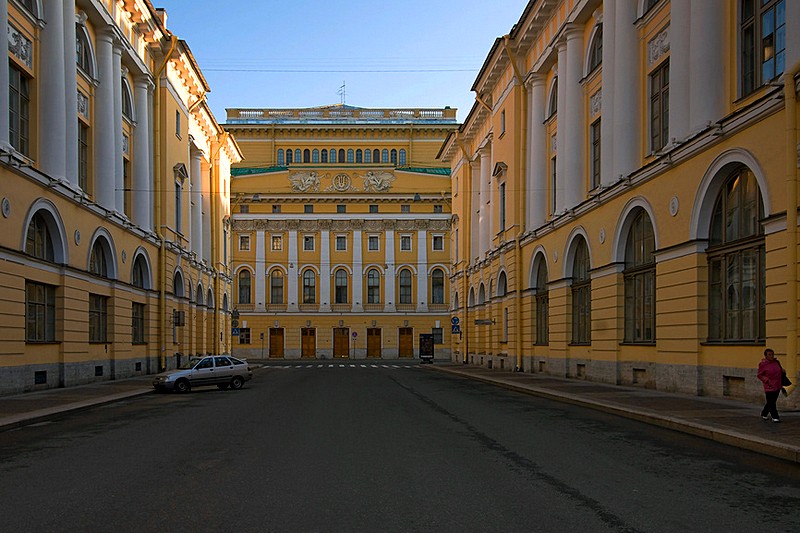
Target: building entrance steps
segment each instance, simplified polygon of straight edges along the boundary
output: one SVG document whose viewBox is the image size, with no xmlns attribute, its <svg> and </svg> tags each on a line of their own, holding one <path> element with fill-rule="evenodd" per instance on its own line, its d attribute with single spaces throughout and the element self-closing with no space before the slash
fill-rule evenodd
<svg viewBox="0 0 800 533">
<path fill-rule="evenodd" d="M 482 367 L 452 363 L 438 363 L 427 368 L 495 385 L 506 389 L 600 410 L 633 419 L 794 462 L 800 464 L 800 410 L 785 407 L 780 400 L 778 405 L 781 416 L 781 424 L 766 422 L 759 416 L 762 405 L 724 399 L 663 392 L 642 388 L 621 386 L 539 374 L 492 370 Z"/>
</svg>

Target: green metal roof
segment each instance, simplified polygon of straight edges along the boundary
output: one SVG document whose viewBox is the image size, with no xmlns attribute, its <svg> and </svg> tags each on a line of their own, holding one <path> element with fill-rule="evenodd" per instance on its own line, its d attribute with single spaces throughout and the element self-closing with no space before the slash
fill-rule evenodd
<svg viewBox="0 0 800 533">
<path fill-rule="evenodd" d="M 273 166 L 271 167 L 260 167 L 248 168 L 231 168 L 231 176 L 233 177 L 244 176 L 277 172 L 289 170 L 287 166 Z"/>
<path fill-rule="evenodd" d="M 450 168 L 417 168 L 407 167 L 405 168 L 399 168 L 396 170 L 402 170 L 402 171 L 418 173 L 431 174 L 449 176 L 451 172 Z"/>
</svg>

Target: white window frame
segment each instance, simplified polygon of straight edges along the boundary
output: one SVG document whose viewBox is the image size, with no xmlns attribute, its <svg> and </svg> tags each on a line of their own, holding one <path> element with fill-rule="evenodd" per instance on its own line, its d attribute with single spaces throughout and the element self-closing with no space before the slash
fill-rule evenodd
<svg viewBox="0 0 800 533">
<path fill-rule="evenodd" d="M 377 234 L 373 235 L 368 235 L 367 239 L 368 245 L 368 251 L 380 251 L 380 236 Z M 372 245 L 374 239 L 375 246 L 373 249 Z"/>
<path fill-rule="evenodd" d="M 250 234 L 239 234 L 239 251 L 250 251 Z"/>
<path fill-rule="evenodd" d="M 270 239 L 270 250 L 274 252 L 278 252 L 283 251 L 283 236 L 279 234 L 271 234 Z M 277 248 L 275 247 L 277 242 Z"/>
<path fill-rule="evenodd" d="M 345 235 L 336 235 L 335 238 L 335 250 L 338 251 L 347 251 L 347 236 Z M 344 245 L 341 249 L 339 246 L 340 240 L 344 243 Z"/>
<path fill-rule="evenodd" d="M 444 234 L 433 234 L 431 244 L 433 251 L 444 251 Z M 437 239 L 439 242 L 439 246 L 437 249 Z"/>
<path fill-rule="evenodd" d="M 303 251 L 314 251 L 315 249 L 315 239 L 314 235 L 303 235 Z M 309 241 L 310 243 L 310 247 L 306 246 Z"/>
<path fill-rule="evenodd" d="M 410 234 L 404 234 L 400 235 L 400 251 L 409 252 L 413 251 L 412 239 L 412 235 Z M 408 246 L 407 248 L 404 248 L 404 240 L 407 240 Z"/>
</svg>

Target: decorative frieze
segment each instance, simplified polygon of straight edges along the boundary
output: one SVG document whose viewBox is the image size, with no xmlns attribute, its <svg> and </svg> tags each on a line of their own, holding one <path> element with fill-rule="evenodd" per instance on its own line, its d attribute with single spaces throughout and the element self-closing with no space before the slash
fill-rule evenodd
<svg viewBox="0 0 800 533">
<path fill-rule="evenodd" d="M 369 219 L 326 219 L 312 220 L 280 219 L 238 220 L 233 218 L 232 231 L 241 233 L 257 231 L 274 232 L 282 232 L 290 230 L 297 230 L 308 233 L 322 231 L 347 232 L 355 230 L 360 230 L 374 232 L 381 232 L 390 230 L 407 231 L 418 231 L 422 230 L 445 231 L 450 230 L 452 223 L 450 219 L 411 219 L 391 220 Z"/>
<path fill-rule="evenodd" d="M 77 91 L 77 99 L 78 113 L 83 117 L 88 120 L 90 119 L 89 114 L 89 98 L 80 91 Z"/>
<path fill-rule="evenodd" d="M 602 108 L 602 90 L 597 90 L 590 98 L 590 106 L 591 116 L 593 117 L 597 115 L 601 112 Z"/>
<path fill-rule="evenodd" d="M 29 68 L 33 68 L 33 55 L 32 42 L 28 39 L 18 30 L 12 25 L 12 24 L 8 24 L 7 29 L 8 48 L 9 52 Z"/>
<path fill-rule="evenodd" d="M 394 175 L 388 172 L 374 171 L 368 171 L 362 178 L 364 191 L 371 192 L 383 192 L 388 191 L 391 187 L 392 182 L 396 179 Z"/>
<path fill-rule="evenodd" d="M 292 189 L 297 192 L 316 192 L 319 190 L 320 178 L 316 172 L 312 171 L 305 171 L 301 172 L 296 172 L 288 176 L 292 185 Z"/>
<path fill-rule="evenodd" d="M 648 66 L 655 64 L 658 60 L 670 50 L 669 30 L 669 26 L 667 26 L 661 32 L 648 42 L 647 51 L 648 49 Z"/>
</svg>

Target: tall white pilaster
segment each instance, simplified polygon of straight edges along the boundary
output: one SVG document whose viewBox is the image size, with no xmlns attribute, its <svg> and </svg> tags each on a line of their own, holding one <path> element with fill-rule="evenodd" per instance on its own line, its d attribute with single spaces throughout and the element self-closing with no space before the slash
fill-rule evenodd
<svg viewBox="0 0 800 533">
<path fill-rule="evenodd" d="M 190 247 L 191 251 L 195 253 L 198 258 L 202 260 L 203 254 L 202 199 L 202 162 L 203 152 L 193 144 L 190 147 L 190 166 L 189 170 L 190 174 L 191 191 L 190 202 Z"/>
<path fill-rule="evenodd" d="M 256 230 L 256 251 L 254 279 L 255 311 L 265 311 L 266 293 L 265 280 L 266 282 L 265 241 L 265 232 L 262 230 Z"/>
<path fill-rule="evenodd" d="M 211 255 L 211 229 L 212 225 L 211 216 L 211 204 L 212 200 L 211 187 L 211 165 L 215 163 L 211 161 L 208 167 L 203 168 L 202 175 L 202 204 L 203 212 L 202 216 L 203 222 L 203 257 L 209 264 L 212 262 Z"/>
<path fill-rule="evenodd" d="M 471 220 L 469 238 L 470 246 L 468 259 L 469 264 L 473 264 L 480 258 L 480 164 L 480 155 L 476 159 L 470 162 L 472 193 L 469 207 L 471 215 Z"/>
<path fill-rule="evenodd" d="M 121 214 L 124 213 L 127 217 L 131 217 L 131 213 L 125 213 L 124 198 L 125 200 L 125 191 L 123 163 L 123 134 L 122 127 L 123 123 L 122 114 L 122 71 L 121 58 L 122 50 L 118 42 L 113 45 L 113 81 L 114 145 L 114 164 L 115 200 L 116 211 Z"/>
<path fill-rule="evenodd" d="M 427 256 L 427 230 L 417 230 L 417 303 L 416 312 L 428 312 L 428 274 L 427 269 L 428 265 Z"/>
<path fill-rule="evenodd" d="M 115 155 L 115 145 L 116 141 L 114 111 L 114 80 L 113 33 L 107 30 L 97 32 L 97 58 L 99 82 L 96 93 L 94 123 L 93 131 L 98 132 L 93 138 L 95 153 L 94 175 L 95 193 L 98 204 L 109 210 L 115 210 L 116 206 L 115 193 L 116 160 Z"/>
<path fill-rule="evenodd" d="M 537 228 L 545 223 L 547 216 L 547 182 L 548 168 L 546 151 L 547 135 L 544 123 L 546 112 L 546 95 L 545 76 L 537 74 L 531 77 L 529 89 L 529 101 L 528 110 L 530 121 L 528 141 L 528 177 L 527 210 L 528 218 L 526 226 L 530 229 Z"/>
<path fill-rule="evenodd" d="M 297 230 L 289 230 L 288 235 L 288 264 L 287 287 L 287 292 L 286 299 L 288 312 L 299 312 L 298 300 L 298 234 Z"/>
<path fill-rule="evenodd" d="M 67 146 L 65 94 L 64 35 L 64 0 L 47 0 L 43 3 L 48 22 L 42 33 L 41 44 L 41 51 L 38 55 L 41 65 L 39 70 L 40 76 L 39 87 L 40 117 L 40 142 L 39 161 L 41 168 L 49 177 L 63 180 L 66 179 L 66 154 Z M 77 143 L 73 149 L 77 150 Z"/>
<path fill-rule="evenodd" d="M 690 133 L 690 88 L 692 84 L 692 78 L 690 74 L 690 63 L 695 52 L 690 46 L 690 30 L 691 4 L 691 0 L 672 0 L 670 4 L 671 20 L 672 22 L 669 27 L 670 53 L 669 76 L 669 136 L 680 142 L 686 139 Z M 705 83 L 705 76 L 698 83 Z"/>
<path fill-rule="evenodd" d="M 584 52 L 583 45 L 583 27 L 568 25 L 565 33 L 566 41 L 566 106 L 559 108 L 559 115 L 566 118 L 565 144 L 564 149 L 568 157 L 563 158 L 565 174 L 560 177 L 565 189 L 564 198 L 564 207 L 568 209 L 574 208 L 584 199 L 586 187 L 584 127 L 584 110 L 583 91 L 580 81 L 582 77 Z M 560 68 L 560 72 L 565 71 Z"/>
<path fill-rule="evenodd" d="M 480 181 L 480 201 L 478 214 L 479 234 L 479 251 L 478 256 L 480 261 L 484 258 L 486 253 L 490 248 L 490 204 L 489 200 L 491 191 L 491 150 L 488 144 L 479 150 L 481 164 Z"/>
<path fill-rule="evenodd" d="M 0 102 L 9 103 L 9 69 L 8 60 L 0 61 Z M 10 124 L 9 112 L 0 112 L 0 150 L 10 150 L 10 134 L 9 130 Z M 8 2 L 3 0 L 0 4 L 0 36 L 6 36 L 8 33 Z M 3 44 L 3 49 L 7 50 L 7 44 Z"/>
<path fill-rule="evenodd" d="M 615 45 L 616 7 L 616 1 L 603 1 L 602 68 L 601 123 L 601 185 L 608 186 L 615 182 L 617 178 L 614 172 L 614 114 L 615 60 L 614 49 Z"/>
<path fill-rule="evenodd" d="M 607 117 L 613 119 L 614 166 L 613 177 L 615 182 L 620 176 L 626 176 L 638 167 L 639 155 L 639 143 L 642 134 L 640 120 L 640 89 L 639 42 L 638 31 L 635 26 L 637 2 L 629 1 L 615 2 L 615 17 L 614 70 L 613 117 Z"/>
<path fill-rule="evenodd" d="M 330 312 L 331 308 L 331 292 L 330 288 L 331 276 L 330 251 L 330 231 L 327 229 L 322 229 L 320 236 L 320 305 L 319 310 L 322 312 Z"/>
<path fill-rule="evenodd" d="M 352 303 L 351 308 L 352 312 L 363 312 L 363 286 L 364 282 L 363 269 L 363 262 L 362 231 L 356 228 L 353 232 L 353 280 Z"/>
<path fill-rule="evenodd" d="M 567 46 L 566 41 L 562 40 L 557 45 L 558 62 L 557 115 L 556 145 L 557 149 L 555 194 L 556 202 L 552 209 L 554 214 L 559 214 L 564 211 L 566 203 L 566 192 L 565 188 L 566 172 L 566 161 L 569 155 L 566 149 L 567 141 L 567 114 L 566 110 L 567 102 Z"/>
<path fill-rule="evenodd" d="M 725 55 L 724 27 L 719 14 L 724 12 L 726 0 L 705 0 L 701 2 L 691 2 L 690 32 L 691 54 L 689 61 L 690 79 L 699 81 L 690 85 L 689 127 L 692 133 L 704 129 L 709 122 L 715 122 L 721 119 L 725 112 L 725 85 L 724 68 L 727 63 Z M 673 89 L 670 83 L 670 98 Z"/>
<path fill-rule="evenodd" d="M 64 38 L 63 51 L 65 68 L 64 72 L 65 82 L 65 136 L 66 140 L 65 161 L 65 169 L 66 179 L 74 188 L 78 189 L 78 137 L 77 66 L 75 51 L 76 41 L 76 31 L 75 0 L 64 0 L 63 34 Z"/>
<path fill-rule="evenodd" d="M 396 311 L 395 280 L 396 271 L 395 270 L 395 234 L 393 229 L 386 229 L 385 236 L 386 241 L 385 246 L 386 269 L 384 277 L 385 281 L 384 286 L 384 312 L 392 312 Z"/>
<path fill-rule="evenodd" d="M 134 95 L 136 119 L 133 145 L 134 155 L 132 175 L 133 222 L 149 232 L 152 228 L 153 184 L 151 178 L 150 111 L 149 102 L 149 95 L 153 87 L 147 76 L 141 75 L 136 78 L 134 86 Z M 202 236 L 199 232 L 195 238 L 202 244 Z M 199 203 L 197 208 L 200 213 L 202 208 Z M 198 258 L 202 258 L 202 253 L 198 253 Z M 198 169 L 198 181 L 200 178 Z"/>
</svg>

